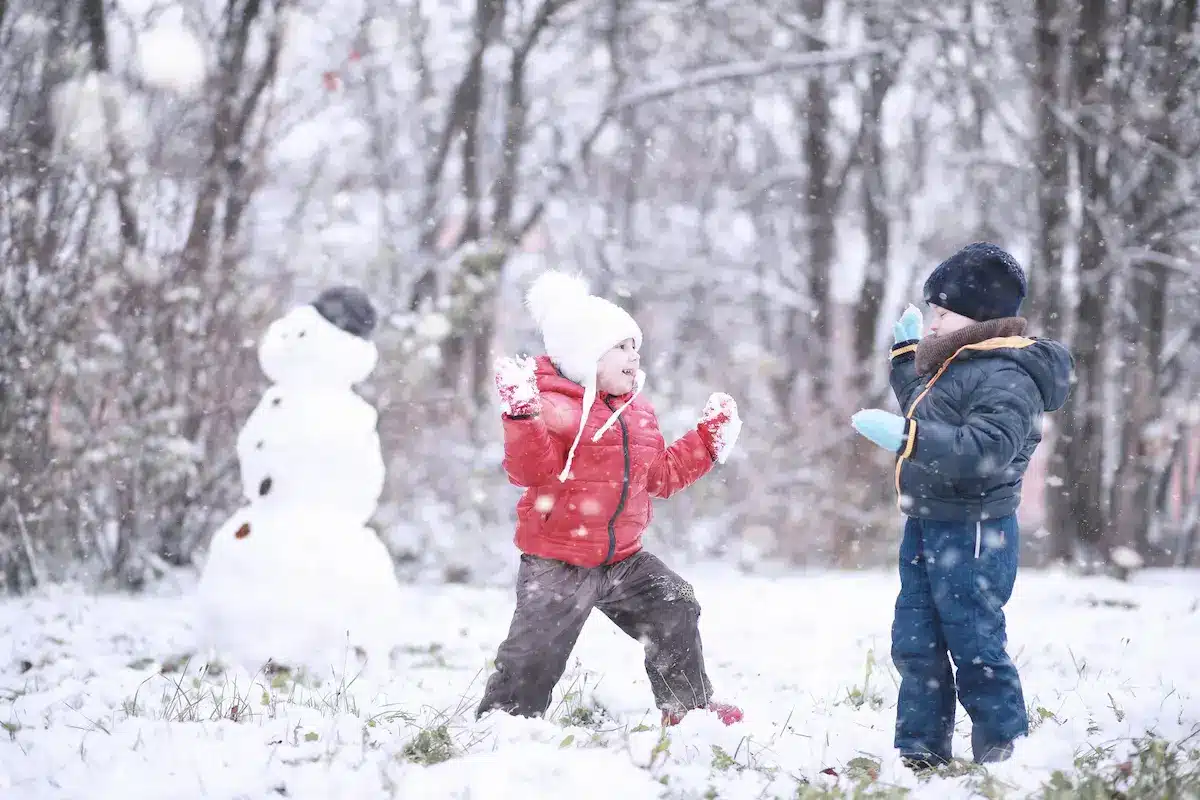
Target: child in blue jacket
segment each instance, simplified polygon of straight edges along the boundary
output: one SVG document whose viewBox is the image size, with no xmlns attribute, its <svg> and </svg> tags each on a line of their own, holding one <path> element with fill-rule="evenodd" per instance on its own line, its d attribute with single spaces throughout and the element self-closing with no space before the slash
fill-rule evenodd
<svg viewBox="0 0 1200 800">
<path fill-rule="evenodd" d="M 1041 438 L 1042 415 L 1066 404 L 1074 361 L 1064 346 L 1052 340 L 1025 337 L 1026 320 L 1017 316 L 1028 289 L 1024 272 L 1010 254 L 990 243 L 973 243 L 959 251 L 934 269 L 923 290 L 934 317 L 922 339 L 922 314 L 910 305 L 896 325 L 890 379 L 903 416 L 876 409 L 860 411 L 851 420 L 858 433 L 898 455 L 894 478 L 901 508 L 907 519 L 899 555 L 900 587 L 892 629 L 892 659 L 901 676 L 894 743 L 909 768 L 928 769 L 950 761 L 956 694 L 971 718 L 973 757 L 981 763 L 1009 758 L 1014 740 L 1028 733 L 1027 714 L 1019 675 L 1006 650 L 1005 604 L 1013 591 L 1019 556 L 1018 510 L 1024 473 Z"/>
</svg>

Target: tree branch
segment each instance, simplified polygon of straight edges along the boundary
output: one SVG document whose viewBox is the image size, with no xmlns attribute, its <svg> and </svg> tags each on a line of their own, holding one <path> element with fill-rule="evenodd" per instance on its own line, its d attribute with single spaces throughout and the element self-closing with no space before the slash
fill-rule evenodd
<svg viewBox="0 0 1200 800">
<path fill-rule="evenodd" d="M 576 162 L 583 165 L 587 164 L 596 141 L 619 112 L 688 92 L 732 81 L 745 80 L 777 74 L 848 64 L 867 57 L 893 50 L 890 44 L 869 44 L 859 48 L 848 50 L 834 50 L 800 54 L 764 61 L 736 62 L 699 69 L 687 75 L 658 82 L 618 97 L 604 109 L 594 125 L 583 138 L 576 154 Z M 572 167 L 561 161 L 558 165 L 559 173 L 547 191 L 545 197 L 536 203 L 518 229 L 519 235 L 523 235 L 535 226 L 544 212 L 548 199 L 559 191 L 573 173 Z"/>
<path fill-rule="evenodd" d="M 473 128 L 472 115 L 477 115 L 481 98 L 481 86 L 484 55 L 489 42 L 496 11 L 495 4 L 503 5 L 506 0 L 477 0 L 475 20 L 475 41 L 464 72 L 454 92 L 433 158 L 427 165 L 425 173 L 425 195 L 421 211 L 421 226 L 420 246 L 423 251 L 431 250 L 438 228 L 438 221 L 434 213 L 437 203 L 441 179 L 455 134 L 462 130 L 468 139 L 463 148 L 463 174 L 464 192 L 470 197 L 474 191 L 467 173 L 473 171 L 474 149 L 473 132 L 467 132 L 468 127 Z"/>
<path fill-rule="evenodd" d="M 524 144 L 527 115 L 525 95 L 525 69 L 530 55 L 540 36 L 548 27 L 554 15 L 574 0 L 543 0 L 536 13 L 528 31 L 513 53 L 507 90 L 506 109 L 506 122 L 501 172 L 493 187 L 494 206 L 492 224 L 492 231 L 499 237 L 508 239 L 517 186 L 517 174 Z"/>
<path fill-rule="evenodd" d="M 131 199 L 132 183 L 129 173 L 129 157 L 117 128 L 120 112 L 114 99 L 104 92 L 104 85 L 98 86 L 114 175 L 113 188 L 119 215 L 121 236 L 125 245 L 139 251 L 141 239 L 138 222 Z M 97 73 L 107 76 L 110 69 L 105 14 L 102 0 L 84 0 L 83 12 L 87 26 L 94 68 Z"/>
</svg>

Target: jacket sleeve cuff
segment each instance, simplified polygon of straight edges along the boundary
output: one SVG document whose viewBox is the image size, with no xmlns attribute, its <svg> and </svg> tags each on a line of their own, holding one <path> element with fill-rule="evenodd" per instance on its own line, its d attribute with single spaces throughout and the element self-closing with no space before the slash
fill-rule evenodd
<svg viewBox="0 0 1200 800">
<path fill-rule="evenodd" d="M 894 362 L 901 359 L 915 358 L 915 354 L 920 340 L 913 339 L 896 343 L 891 349 L 889 359 Z"/>
<path fill-rule="evenodd" d="M 916 419 L 906 418 L 899 455 L 901 459 L 912 459 L 915 452 L 917 437 L 917 424 Z"/>
</svg>

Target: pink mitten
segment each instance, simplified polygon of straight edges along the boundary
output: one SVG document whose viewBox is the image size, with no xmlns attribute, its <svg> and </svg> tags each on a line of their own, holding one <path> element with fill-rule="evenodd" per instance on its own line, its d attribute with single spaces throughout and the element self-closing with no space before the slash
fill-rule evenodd
<svg viewBox="0 0 1200 800">
<path fill-rule="evenodd" d="M 541 412 L 541 402 L 535 374 L 535 362 L 531 359 L 522 357 L 517 359 L 502 357 L 495 362 L 495 380 L 501 403 L 503 413 L 510 417 L 535 416 Z"/>
<path fill-rule="evenodd" d="M 707 448 L 717 462 L 723 464 L 734 447 L 742 426 L 735 401 L 729 395 L 717 392 L 711 395 L 702 413 L 697 429 Z"/>
</svg>

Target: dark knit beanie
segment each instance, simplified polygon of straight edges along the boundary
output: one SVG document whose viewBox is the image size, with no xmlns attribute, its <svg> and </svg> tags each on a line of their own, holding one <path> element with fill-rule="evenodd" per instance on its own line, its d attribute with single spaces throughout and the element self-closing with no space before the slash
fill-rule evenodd
<svg viewBox="0 0 1200 800">
<path fill-rule="evenodd" d="M 1012 255 L 992 243 L 977 242 L 966 246 L 937 266 L 924 284 L 924 298 L 926 302 L 979 322 L 1001 318 L 1017 316 L 1028 289 L 1026 277 L 1022 269 Z"/>
<path fill-rule="evenodd" d="M 353 335 L 364 339 L 368 339 L 376 324 L 377 318 L 375 310 L 366 294 L 357 288 L 346 286 L 336 286 L 323 291 L 312 304 L 321 316 L 337 327 Z"/>
</svg>

